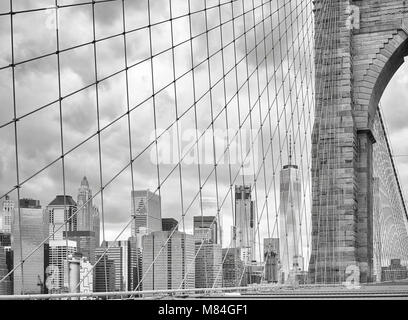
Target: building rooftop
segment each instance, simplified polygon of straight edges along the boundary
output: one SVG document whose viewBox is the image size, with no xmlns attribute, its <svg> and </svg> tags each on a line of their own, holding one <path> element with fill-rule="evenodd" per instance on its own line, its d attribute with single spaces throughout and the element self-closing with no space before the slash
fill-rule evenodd
<svg viewBox="0 0 408 320">
<path fill-rule="evenodd" d="M 55 199 L 48 205 L 50 206 L 64 206 L 64 195 L 57 195 Z M 65 197 L 65 205 L 70 206 L 74 206 L 78 205 L 76 203 L 71 196 L 67 195 Z"/>
</svg>

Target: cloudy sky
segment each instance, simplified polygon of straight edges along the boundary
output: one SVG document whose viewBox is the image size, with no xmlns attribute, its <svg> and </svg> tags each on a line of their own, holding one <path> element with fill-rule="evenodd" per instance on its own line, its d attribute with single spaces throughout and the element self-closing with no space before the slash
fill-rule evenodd
<svg viewBox="0 0 408 320">
<path fill-rule="evenodd" d="M 231 168 L 232 181 L 237 176 L 242 158 L 249 149 L 255 150 L 246 156 L 255 162 L 255 170 L 259 177 L 253 196 L 257 198 L 261 238 L 276 234 L 274 227 L 279 206 L 279 168 L 288 161 L 288 135 L 292 139 L 294 159 L 302 169 L 303 190 L 307 195 L 309 186 L 307 173 L 310 135 L 311 125 L 311 79 L 306 76 L 310 70 L 311 31 L 312 23 L 304 1 L 290 1 L 291 5 L 277 9 L 277 2 L 261 7 L 261 0 L 253 1 L 256 8 L 253 15 L 252 1 L 234 2 L 235 35 L 247 34 L 236 41 L 237 68 L 235 69 L 231 4 L 221 6 L 222 35 L 220 31 L 220 14 L 217 0 L 207 1 L 207 21 L 203 11 L 205 0 L 191 1 L 192 20 L 192 56 L 190 44 L 190 22 L 188 18 L 188 0 L 171 0 L 174 20 L 172 39 L 169 0 L 151 0 L 152 49 L 149 40 L 147 0 L 125 0 L 125 15 L 128 74 L 126 78 L 123 30 L 122 1 L 103 2 L 95 5 L 95 24 L 96 46 L 96 68 L 100 82 L 96 99 L 92 12 L 92 6 L 87 5 L 65 7 L 59 10 L 60 69 L 55 51 L 57 47 L 55 10 L 51 9 L 14 15 L 14 39 L 16 110 L 19 119 L 17 127 L 19 178 L 23 185 L 20 196 L 39 199 L 44 207 L 58 194 L 63 194 L 62 163 L 58 158 L 65 152 L 65 192 L 75 198 L 81 179 L 86 174 L 95 194 L 100 187 L 98 120 L 99 111 L 100 142 L 103 186 L 111 181 L 104 192 L 104 213 L 107 239 L 112 240 L 130 219 L 132 178 L 129 162 L 131 150 L 134 188 L 156 190 L 159 183 L 162 202 L 162 215 L 180 220 L 182 211 L 186 212 L 185 229 L 191 231 L 192 217 L 200 213 L 199 198 L 201 181 L 203 197 L 218 198 L 224 225 L 224 245 L 228 245 L 233 212 L 229 193 L 230 177 L 229 166 L 221 162 L 215 175 L 213 163 L 213 142 L 217 159 L 222 158 L 228 124 L 232 146 L 243 146 L 243 153 L 238 147 Z M 16 185 L 16 159 L 14 125 L 9 123 L 14 117 L 12 71 L 7 67 L 11 62 L 10 15 L 0 15 L 0 197 Z M 405 121 L 408 115 L 407 68 L 405 64 L 393 79 L 382 100 L 383 109 L 390 131 L 390 138 L 396 154 L 408 154 L 408 147 L 404 148 L 404 137 L 408 132 Z M 197 148 L 190 149 L 197 125 L 199 133 L 212 132 L 211 118 L 215 119 L 213 126 L 217 133 L 215 141 L 202 139 L 200 154 L 206 157 L 202 165 L 196 165 Z M 55 0 L 15 0 L 13 10 L 28 10 L 53 6 Z M 408 183 L 408 157 L 396 159 L 403 185 Z M 169 129 L 158 141 L 158 155 L 153 141 L 162 129 Z M 0 14 L 10 10 L 8 1 L 0 1 Z M 60 5 L 87 3 L 88 1 L 59 0 Z M 233 140 L 241 121 L 242 141 Z M 94 200 L 101 210 L 101 198 L 99 193 Z M 291 23 L 295 27 L 293 32 L 285 32 Z M 254 169 L 249 166 L 244 174 L 253 174 Z M 174 50 L 174 64 L 171 48 L 172 40 L 176 46 Z M 129 227 L 120 238 L 126 238 L 130 233 Z M 179 146 L 183 160 L 179 168 Z M 267 79 L 277 79 L 266 87 Z M 9 195 L 16 200 L 17 195 L 14 190 Z M 59 105 L 59 90 L 64 98 Z M 267 192 L 270 197 L 267 206 L 265 199 Z M 262 137 L 258 131 L 263 122 Z M 219 50 L 224 47 L 224 60 Z M 194 63 L 194 79 L 190 68 Z M 243 20 L 241 16 L 243 11 L 248 12 Z M 272 107 L 268 118 L 268 104 Z M 251 136 L 255 147 L 250 146 Z M 208 51 L 211 58 L 207 64 Z M 209 94 L 210 81 L 213 88 Z M 29 178 L 43 168 L 42 172 Z"/>
</svg>

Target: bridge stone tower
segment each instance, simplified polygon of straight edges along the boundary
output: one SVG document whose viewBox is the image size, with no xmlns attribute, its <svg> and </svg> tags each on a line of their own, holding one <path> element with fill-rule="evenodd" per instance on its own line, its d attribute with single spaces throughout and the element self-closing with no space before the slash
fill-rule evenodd
<svg viewBox="0 0 408 320">
<path fill-rule="evenodd" d="M 312 140 L 312 177 L 313 181 L 312 226 L 312 252 L 309 267 L 309 275 L 312 283 L 340 283 L 347 279 L 346 269 L 351 266 L 359 267 L 360 282 L 370 282 L 372 278 L 373 254 L 373 145 L 375 141 L 372 130 L 376 109 L 383 92 L 391 78 L 404 61 L 404 56 L 408 55 L 408 1 L 398 0 L 315 0 L 315 68 L 316 72 L 315 87 L 316 96 L 315 121 Z"/>
</svg>

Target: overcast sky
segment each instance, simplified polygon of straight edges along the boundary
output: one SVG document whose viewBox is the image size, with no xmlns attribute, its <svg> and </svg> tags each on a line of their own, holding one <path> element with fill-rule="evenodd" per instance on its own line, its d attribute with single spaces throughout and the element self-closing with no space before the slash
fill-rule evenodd
<svg viewBox="0 0 408 320">
<path fill-rule="evenodd" d="M 268 92 L 263 92 L 260 105 L 255 108 L 243 126 L 245 133 L 249 133 L 250 128 L 260 128 L 260 119 L 267 115 L 268 95 L 271 100 L 276 97 L 270 123 L 266 122 L 263 142 L 266 149 L 272 136 L 273 158 L 270 151 L 266 156 L 267 188 L 270 192 L 268 211 L 264 208 L 265 190 L 262 172 L 257 186 L 258 214 L 262 214 L 261 238 L 266 237 L 273 227 L 279 204 L 278 188 L 273 186 L 273 172 L 278 186 L 279 167 L 287 162 L 288 133 L 294 137 L 294 160 L 305 170 L 308 160 L 299 156 L 311 147 L 305 144 L 305 137 L 310 137 L 309 102 L 305 97 L 306 88 L 298 86 L 298 101 L 293 92 L 288 90 L 288 78 L 285 87 L 279 91 L 272 82 Z M 23 181 L 61 155 L 60 116 L 59 104 L 55 103 L 18 121 L 18 149 L 20 181 Z M 58 98 L 58 72 L 56 54 L 16 66 L 16 110 L 19 118 Z M 14 15 L 15 62 L 19 62 L 56 51 L 55 10 Z M 159 166 L 161 183 L 169 176 L 161 189 L 163 216 L 180 220 L 182 211 L 181 198 L 182 193 L 184 210 L 191 206 L 185 220 L 187 231 L 191 231 L 192 217 L 200 213 L 198 198 L 193 201 L 199 190 L 198 165 L 184 164 L 181 168 L 183 193 L 180 192 L 179 168 L 173 171 L 174 165 L 164 164 Z M 66 98 L 62 102 L 64 151 L 69 150 L 94 134 L 98 129 L 95 87 L 91 87 Z M 176 82 L 177 100 L 173 84 L 155 97 L 157 128 L 166 128 L 175 121 L 175 104 L 176 100 L 180 119 L 178 129 L 187 136 L 181 147 L 187 151 L 188 131 L 195 128 L 194 108 L 189 110 L 194 100 L 191 72 Z M 267 60 L 269 69 L 266 77 L 265 50 L 263 43 L 248 56 L 249 73 L 256 71 L 257 60 L 262 62 L 249 83 L 249 96 L 246 85 L 240 92 L 241 121 L 248 113 L 248 97 L 254 103 L 258 95 L 256 74 L 260 76 L 260 88 L 264 87 L 274 68 L 278 68 L 275 77 L 277 83 L 282 83 L 282 75 L 288 74 L 290 81 L 301 82 L 285 55 L 292 40 L 291 35 L 279 31 L 287 37 Z M 408 129 L 405 120 L 408 116 L 408 69 L 405 64 L 393 79 L 382 100 L 383 109 L 390 131 L 390 139 L 396 154 L 408 154 L 408 147 L 404 144 Z M 94 192 L 100 188 L 99 171 L 98 140 L 96 135 L 65 158 L 66 193 L 76 198 L 82 176 L 86 175 Z M 101 133 L 102 165 L 102 178 L 104 185 L 129 163 L 128 119 L 126 115 Z M 113 240 L 130 218 L 130 206 L 131 176 L 129 167 L 104 191 L 104 210 L 107 239 Z M 89 44 L 78 49 L 66 51 L 60 55 L 62 97 L 95 82 L 94 71 L 93 46 Z M 60 50 L 93 41 L 91 5 L 60 9 Z M 99 101 L 100 127 L 102 128 L 127 112 L 126 77 L 122 72 L 99 84 Z M 39 199 L 44 207 L 58 194 L 63 193 L 61 160 L 23 185 L 20 196 Z M 149 99 L 130 114 L 132 158 L 137 156 L 154 138 L 153 100 Z M 202 188 L 203 197 L 216 197 L 216 186 L 218 191 L 224 225 L 224 245 L 228 244 L 232 215 L 231 199 L 227 195 L 230 181 L 228 165 L 219 165 L 217 172 L 217 186 L 214 172 Z M 10 125 L 0 129 L 0 195 L 4 194 L 16 184 L 14 126 Z M 124 68 L 124 48 L 123 37 L 114 37 L 97 44 L 98 78 L 103 78 Z M 96 35 L 98 39 L 121 33 L 123 29 L 121 1 L 96 5 Z M 151 67 L 149 60 L 129 69 L 129 103 L 131 109 L 152 95 Z M 157 189 L 156 148 L 152 146 L 134 161 L 134 189 Z M 208 93 L 197 104 L 198 127 L 201 132 L 211 124 L 211 101 L 214 114 L 221 112 L 224 105 L 223 81 L 212 91 L 212 102 Z M 128 34 L 127 41 L 128 66 L 150 57 L 149 36 L 147 28 Z M 12 77 L 10 69 L 0 70 L 0 126 L 13 118 Z M 155 92 L 174 80 L 172 55 L 170 51 L 153 59 Z M 131 30 L 148 24 L 146 0 L 126 2 L 126 29 Z M 11 64 L 10 16 L 0 16 L 0 67 Z M 154 55 L 171 46 L 170 22 L 152 27 L 152 48 Z M 190 42 L 175 48 L 175 73 L 178 78 L 191 68 Z M 195 72 L 196 90 L 195 95 L 196 101 L 209 89 L 208 64 L 204 62 Z M 169 10 L 167 0 L 152 0 L 152 23 L 169 19 Z M 183 18 L 174 21 L 174 42 L 179 43 L 189 38 L 189 19 Z M 207 58 L 206 36 L 201 36 L 193 41 L 193 53 L 195 65 Z M 52 6 L 55 0 L 30 1 L 13 1 L 15 10 L 20 10 Z M 311 39 L 304 32 L 299 38 L 293 33 L 298 41 L 290 50 L 306 58 Z M 218 53 L 210 62 L 212 84 L 222 77 L 222 56 Z M 229 105 L 228 121 L 230 129 L 238 129 L 237 99 L 232 99 Z M 205 13 L 198 13 L 193 17 L 193 37 L 205 31 Z M 396 158 L 403 185 L 408 183 L 408 158 Z M 235 75 L 231 73 L 226 78 L 226 102 L 236 93 Z M 173 17 L 187 14 L 187 0 L 173 0 Z M 249 49 L 264 35 L 261 23 L 254 32 L 249 32 L 246 38 Z M 210 55 L 220 48 L 219 28 L 209 33 Z M 217 8 L 208 11 L 208 28 L 219 25 L 219 13 Z M 225 71 L 234 65 L 233 46 L 229 45 L 225 50 Z M 266 34 L 273 24 L 275 40 L 279 35 L 277 13 L 265 23 Z M 303 30 L 311 26 L 311 20 L 299 15 L 299 7 L 294 15 Z M 233 39 L 231 24 L 226 24 L 223 30 L 224 45 Z M 237 42 L 238 60 L 245 56 L 245 38 L 241 37 Z M 211 164 L 200 166 L 200 176 L 203 183 L 213 168 Z M 215 129 L 226 130 L 225 114 L 221 113 L 214 125 Z M 239 84 L 247 78 L 244 60 L 238 67 Z M 231 6 L 227 5 L 222 8 L 222 22 L 231 18 Z M 170 147 L 165 135 L 159 142 L 159 149 L 165 152 Z M 205 2 L 192 0 L 192 11 L 200 10 Z M 0 13 L 9 11 L 9 1 L 0 1 Z M 235 15 L 242 14 L 242 3 L 238 0 L 234 5 Z M 235 25 L 237 35 L 245 29 L 240 18 Z M 290 102 L 288 91 L 292 94 L 294 110 L 282 108 Z M 255 10 L 255 21 L 262 21 L 262 9 Z M 266 42 L 266 52 L 270 52 L 273 42 L 269 35 Z M 246 19 L 247 29 L 254 24 L 251 13 Z M 60 5 L 87 1 L 59 0 Z M 239 164 L 233 164 L 232 169 L 233 179 L 239 169 Z M 216 141 L 217 150 L 223 150 L 222 138 Z M 212 160 L 212 148 L 205 148 L 207 154 Z M 99 194 L 94 201 L 101 208 L 101 200 Z M 208 8 L 219 3 L 207 0 Z M 130 233 L 129 227 L 121 238 L 126 238 Z M 16 200 L 17 196 L 14 192 L 9 195 Z M 261 138 L 255 145 L 262 147 Z M 269 7 L 265 7 L 265 15 L 269 14 Z M 169 143 L 171 150 L 178 145 Z"/>
</svg>

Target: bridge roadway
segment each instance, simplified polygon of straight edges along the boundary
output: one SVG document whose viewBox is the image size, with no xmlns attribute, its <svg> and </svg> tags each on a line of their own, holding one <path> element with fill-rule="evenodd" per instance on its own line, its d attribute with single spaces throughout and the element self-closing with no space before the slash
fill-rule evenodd
<svg viewBox="0 0 408 320">
<path fill-rule="evenodd" d="M 293 288 L 281 288 L 273 290 L 267 290 L 259 289 L 249 290 L 245 292 L 235 292 L 220 294 L 203 295 L 203 294 L 184 296 L 185 298 L 192 299 L 219 300 L 226 300 L 230 299 L 237 300 L 258 300 L 262 299 L 281 300 L 311 300 L 315 299 L 334 300 L 346 300 L 350 299 L 357 300 L 408 300 L 408 283 L 382 283 L 384 284 L 362 285 L 360 288 L 348 289 L 344 286 L 308 286 Z"/>
</svg>

